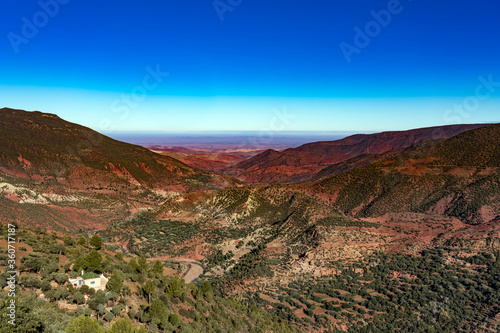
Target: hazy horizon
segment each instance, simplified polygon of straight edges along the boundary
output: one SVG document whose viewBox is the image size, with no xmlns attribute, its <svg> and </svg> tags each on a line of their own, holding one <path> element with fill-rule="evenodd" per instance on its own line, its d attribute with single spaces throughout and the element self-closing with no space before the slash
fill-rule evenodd
<svg viewBox="0 0 500 333">
<path fill-rule="evenodd" d="M 331 141 L 341 139 L 353 134 L 358 134 L 353 132 L 322 132 L 300 131 L 278 132 L 238 131 L 217 131 L 201 132 L 179 132 L 175 133 L 161 132 L 104 132 L 103 134 L 120 141 L 145 146 L 155 145 L 172 146 L 199 147 L 212 145 L 217 146 L 229 145 L 247 147 L 270 147 L 274 146 L 285 147 L 296 147 L 306 143 L 321 141 Z"/>
</svg>

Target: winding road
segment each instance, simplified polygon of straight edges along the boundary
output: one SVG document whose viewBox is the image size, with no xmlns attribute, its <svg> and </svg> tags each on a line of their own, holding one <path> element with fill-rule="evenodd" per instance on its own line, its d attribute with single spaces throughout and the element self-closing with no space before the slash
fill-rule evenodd
<svg viewBox="0 0 500 333">
<path fill-rule="evenodd" d="M 203 274 L 205 270 L 205 265 L 200 262 L 192 259 L 184 258 L 172 258 L 158 257 L 156 258 L 149 258 L 148 261 L 154 261 L 159 260 L 163 262 L 174 262 L 179 263 L 185 265 L 187 269 L 182 276 L 187 284 L 196 282 L 201 274 Z"/>
<path fill-rule="evenodd" d="M 187 267 L 187 270 L 180 276 L 184 279 L 187 284 L 196 282 L 198 280 L 199 276 L 203 274 L 205 270 L 204 264 L 200 262 L 193 259 L 177 257 L 173 258 L 159 257 L 154 258 L 148 258 L 147 260 L 151 262 L 158 260 L 165 262 L 174 262 L 182 264 Z M 127 247 L 120 243 L 120 249 L 123 254 L 128 251 Z"/>
</svg>

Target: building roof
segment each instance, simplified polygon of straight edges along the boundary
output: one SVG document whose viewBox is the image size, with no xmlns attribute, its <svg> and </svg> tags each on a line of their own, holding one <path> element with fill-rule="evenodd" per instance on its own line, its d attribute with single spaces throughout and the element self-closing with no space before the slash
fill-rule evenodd
<svg viewBox="0 0 500 333">
<path fill-rule="evenodd" d="M 99 278 L 99 275 L 93 272 L 88 272 L 84 274 L 81 277 L 85 280 L 90 279 Z"/>
</svg>

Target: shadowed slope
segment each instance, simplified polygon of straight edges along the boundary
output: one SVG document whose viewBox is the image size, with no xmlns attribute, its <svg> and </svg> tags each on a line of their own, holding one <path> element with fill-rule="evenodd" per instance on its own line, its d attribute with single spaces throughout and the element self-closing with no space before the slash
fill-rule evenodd
<svg viewBox="0 0 500 333">
<path fill-rule="evenodd" d="M 0 221 L 7 222 L 18 222 L 31 225 L 42 225 L 48 229 L 100 228 L 107 223 L 125 218 L 129 213 L 137 210 L 150 208 L 172 195 L 179 193 L 236 186 L 240 183 L 234 178 L 189 166 L 173 158 L 160 155 L 142 147 L 114 140 L 85 127 L 65 121 L 55 115 L 38 112 L 29 112 L 5 108 L 0 110 L 0 203 L 1 208 Z"/>
<path fill-rule="evenodd" d="M 28 112 L 2 108 L 0 112 L 0 170 L 5 174 L 36 181 L 51 181 L 79 189 L 88 189 L 100 184 L 100 187 L 115 186 L 122 188 L 133 188 L 137 186 L 164 188 L 170 185 L 179 185 L 185 188 L 191 183 L 200 187 L 222 187 L 234 184 L 231 178 L 189 166 L 170 157 L 157 154 L 142 147 L 114 140 L 85 127 L 64 121 L 55 115 L 38 112 Z"/>
</svg>

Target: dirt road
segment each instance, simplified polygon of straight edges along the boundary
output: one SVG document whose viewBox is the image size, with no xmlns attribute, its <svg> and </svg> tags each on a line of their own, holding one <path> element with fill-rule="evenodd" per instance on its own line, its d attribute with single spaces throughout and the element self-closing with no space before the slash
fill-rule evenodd
<svg viewBox="0 0 500 333">
<path fill-rule="evenodd" d="M 184 278 L 186 283 L 191 283 L 196 282 L 200 275 L 204 273 L 205 268 L 203 264 L 195 260 L 186 258 L 169 258 L 160 257 L 156 258 L 151 258 L 147 260 L 152 261 L 156 261 L 156 260 L 180 263 L 187 267 L 186 271 L 185 271 L 181 277 Z"/>
</svg>

